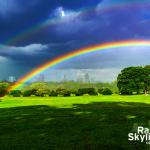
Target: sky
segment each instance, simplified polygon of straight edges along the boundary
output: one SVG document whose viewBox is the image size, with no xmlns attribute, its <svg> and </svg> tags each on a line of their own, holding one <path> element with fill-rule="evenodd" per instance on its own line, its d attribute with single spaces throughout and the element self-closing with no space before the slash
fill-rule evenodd
<svg viewBox="0 0 150 150">
<path fill-rule="evenodd" d="M 0 80 L 6 79 L 10 76 L 15 76 L 17 79 L 23 76 L 39 66 L 57 57 L 80 48 L 91 46 L 97 44 L 108 42 L 126 40 L 150 40 L 150 11 L 149 13 L 150 5 L 150 0 L 124 0 L 50 0 L 31 0 L 28 2 L 25 0 L 0 0 L 0 76 Z M 121 69 L 128 66 L 139 65 L 146 65 L 150 64 L 150 47 L 145 46 L 141 47 L 134 46 L 136 47 L 125 47 L 113 49 L 109 49 L 88 54 L 74 58 L 57 65 L 54 69 L 60 70 L 62 74 L 66 74 L 66 69 L 69 74 L 73 74 L 75 70 L 78 75 L 81 70 L 89 70 L 88 73 L 92 76 L 91 71 L 92 73 L 98 75 L 93 77 L 100 80 L 110 81 L 114 80 Z M 45 71 L 45 75 L 49 76 L 48 71 Z"/>
</svg>

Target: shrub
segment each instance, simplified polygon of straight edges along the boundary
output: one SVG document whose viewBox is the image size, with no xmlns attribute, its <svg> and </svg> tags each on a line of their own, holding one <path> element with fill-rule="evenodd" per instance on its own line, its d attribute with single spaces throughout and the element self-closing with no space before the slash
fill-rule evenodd
<svg viewBox="0 0 150 150">
<path fill-rule="evenodd" d="M 121 89 L 120 90 L 120 94 L 123 95 L 132 95 L 132 91 L 129 89 L 123 88 Z"/>
<path fill-rule="evenodd" d="M 50 96 L 54 97 L 58 95 L 56 91 L 53 90 L 49 92 L 49 96 Z"/>
<path fill-rule="evenodd" d="M 45 96 L 49 95 L 49 90 L 48 89 L 40 88 L 36 91 L 36 96 L 44 97 Z"/>
<path fill-rule="evenodd" d="M 71 92 L 68 90 L 64 90 L 63 92 L 63 96 L 66 97 L 67 97 L 71 96 Z"/>
<path fill-rule="evenodd" d="M 31 95 L 36 95 L 37 89 L 31 89 L 30 92 Z"/>
<path fill-rule="evenodd" d="M 27 97 L 31 96 L 31 90 L 26 90 L 25 92 L 24 90 L 23 97 Z"/>
<path fill-rule="evenodd" d="M 67 97 L 71 95 L 71 91 L 70 91 L 66 89 L 58 88 L 56 91 L 57 95 Z"/>
<path fill-rule="evenodd" d="M 78 90 L 78 95 L 81 96 L 85 94 L 93 95 L 97 95 L 97 93 L 95 89 L 96 88 L 83 88 Z"/>
<path fill-rule="evenodd" d="M 70 96 L 78 96 L 77 92 L 78 93 L 76 90 L 71 89 L 70 92 L 71 93 Z"/>
<path fill-rule="evenodd" d="M 20 97 L 22 94 L 23 93 L 19 90 L 12 90 L 14 91 L 10 91 L 9 94 L 11 96 L 16 97 Z"/>
<path fill-rule="evenodd" d="M 84 94 L 82 95 L 86 97 L 87 95 L 87 97 L 91 95 L 88 94 Z"/>
<path fill-rule="evenodd" d="M 105 95 L 112 95 L 113 93 L 112 92 L 109 88 L 105 88 L 104 90 L 103 88 L 102 94 Z"/>
<path fill-rule="evenodd" d="M 98 88 L 98 93 L 101 94 L 103 93 L 104 88 L 100 88 L 99 90 Z"/>
</svg>

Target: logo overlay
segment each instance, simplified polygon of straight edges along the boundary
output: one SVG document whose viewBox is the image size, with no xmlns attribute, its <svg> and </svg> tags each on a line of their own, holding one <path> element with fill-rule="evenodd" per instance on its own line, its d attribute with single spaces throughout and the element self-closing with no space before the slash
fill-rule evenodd
<svg viewBox="0 0 150 150">
<path fill-rule="evenodd" d="M 150 129 L 148 128 L 146 128 L 142 126 L 138 126 L 136 130 L 136 132 L 130 132 L 128 135 L 128 140 L 131 141 L 138 141 L 142 143 L 149 144 L 150 144 Z"/>
</svg>

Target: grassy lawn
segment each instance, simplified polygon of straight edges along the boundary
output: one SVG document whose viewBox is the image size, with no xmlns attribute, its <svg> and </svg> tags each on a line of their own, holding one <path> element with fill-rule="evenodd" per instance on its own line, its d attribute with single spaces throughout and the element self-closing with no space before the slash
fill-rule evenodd
<svg viewBox="0 0 150 150">
<path fill-rule="evenodd" d="M 36 97 L 26 98 L 11 98 L 9 97 L 1 98 L 0 103 L 0 150 L 69 150 L 109 150 L 109 149 L 113 150 L 123 149 L 127 150 L 140 149 L 149 149 L 150 146 L 143 143 L 137 142 L 132 142 L 128 141 L 128 133 L 132 131 L 133 126 L 138 125 L 142 125 L 145 127 L 149 127 L 150 113 L 150 96 L 119 96 L 116 95 L 112 96 L 82 97 L 70 97 L 66 98 L 60 97 L 53 98 L 49 97 L 43 98 Z"/>
</svg>

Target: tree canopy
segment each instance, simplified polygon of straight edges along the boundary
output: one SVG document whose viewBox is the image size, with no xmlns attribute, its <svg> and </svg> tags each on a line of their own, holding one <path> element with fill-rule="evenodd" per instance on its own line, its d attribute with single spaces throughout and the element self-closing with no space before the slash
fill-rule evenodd
<svg viewBox="0 0 150 150">
<path fill-rule="evenodd" d="M 117 85 L 119 89 L 120 94 L 124 95 L 128 94 L 127 95 L 133 94 L 135 92 L 138 94 L 142 92 L 148 93 L 150 84 L 150 66 L 144 66 L 146 67 L 139 66 L 135 66 L 137 67 L 130 67 L 124 68 L 118 76 L 117 79 Z"/>
</svg>

